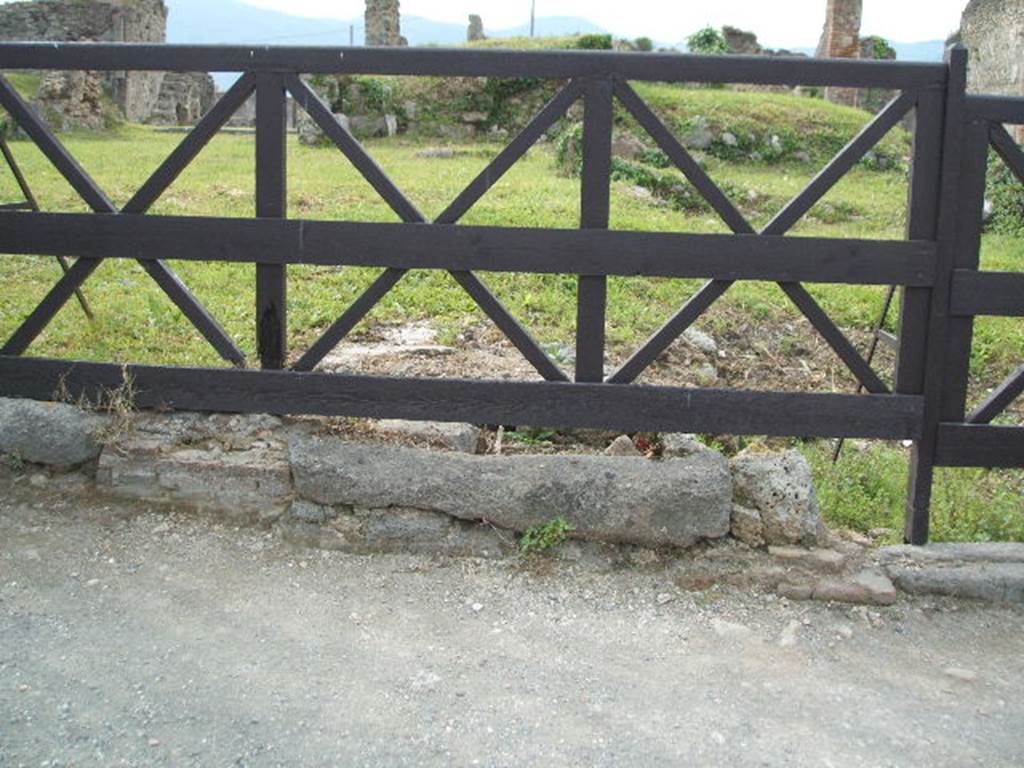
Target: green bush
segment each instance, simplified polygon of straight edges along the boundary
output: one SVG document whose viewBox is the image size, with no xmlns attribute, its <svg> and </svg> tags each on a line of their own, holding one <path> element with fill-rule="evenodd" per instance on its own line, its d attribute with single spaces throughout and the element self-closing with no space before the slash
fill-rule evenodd
<svg viewBox="0 0 1024 768">
<path fill-rule="evenodd" d="M 650 37 L 642 36 L 644 37 L 639 37 L 634 40 L 634 45 L 638 51 L 645 52 L 649 52 L 653 51 L 654 45 L 653 41 Z"/>
<path fill-rule="evenodd" d="M 677 210 L 691 212 L 705 212 L 711 210 L 710 206 L 694 187 L 674 173 L 666 172 L 637 163 L 613 157 L 611 167 L 611 175 L 613 180 L 625 182 L 647 189 L 657 198 L 663 200 Z M 722 184 L 723 192 L 730 196 L 738 196 L 738 191 L 727 184 Z"/>
<path fill-rule="evenodd" d="M 610 50 L 614 47 L 611 34 L 588 34 L 580 36 L 576 42 L 576 48 L 586 50 Z"/>
<path fill-rule="evenodd" d="M 986 199 L 992 206 L 992 215 L 988 223 L 988 230 L 996 233 L 1017 236 L 1024 236 L 1024 186 L 995 153 L 991 152 L 989 159 L 986 192 Z"/>
<path fill-rule="evenodd" d="M 582 164 L 583 122 L 574 122 L 567 126 L 558 136 L 555 142 L 556 161 L 559 169 L 568 176 L 573 177 L 580 175 Z"/>
<path fill-rule="evenodd" d="M 720 31 L 708 26 L 691 35 L 687 40 L 687 44 L 689 52 L 699 54 L 728 54 L 730 51 L 728 44 Z"/>
</svg>

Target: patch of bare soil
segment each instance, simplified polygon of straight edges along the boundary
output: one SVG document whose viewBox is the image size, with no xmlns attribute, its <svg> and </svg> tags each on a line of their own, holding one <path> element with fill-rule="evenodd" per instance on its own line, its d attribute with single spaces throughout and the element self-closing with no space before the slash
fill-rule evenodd
<svg viewBox="0 0 1024 768">
<path fill-rule="evenodd" d="M 858 382 L 824 339 L 803 319 L 755 322 L 741 312 L 722 307 L 711 310 L 707 323 L 694 326 L 663 352 L 635 383 L 646 385 L 811 392 L 857 392 Z M 466 328 L 455 345 L 440 343 L 438 330 L 426 320 L 399 326 L 380 325 L 344 341 L 321 363 L 320 370 L 333 373 L 410 377 L 538 381 L 542 378 L 515 347 L 493 325 L 481 324 Z M 893 349 L 879 343 L 872 367 L 891 386 L 896 361 Z M 610 375 L 636 351 L 640 344 L 627 348 L 622 346 L 610 348 L 605 373 Z M 574 360 L 570 346 L 548 347 L 555 362 L 571 376 Z M 865 357 L 871 342 L 871 333 L 857 329 L 843 329 L 850 341 Z M 977 402 L 998 382 L 972 381 L 971 402 Z M 1024 404 L 1015 404 L 1006 415 L 1013 423 L 1024 423 Z M 728 329 L 713 334 L 710 327 Z"/>
</svg>

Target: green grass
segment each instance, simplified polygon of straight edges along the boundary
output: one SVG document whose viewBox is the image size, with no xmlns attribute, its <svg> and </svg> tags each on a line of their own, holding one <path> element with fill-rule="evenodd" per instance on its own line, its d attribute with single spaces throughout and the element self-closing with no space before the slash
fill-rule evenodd
<svg viewBox="0 0 1024 768">
<path fill-rule="evenodd" d="M 832 465 L 832 445 L 826 440 L 803 445 L 802 449 L 814 468 L 820 505 L 830 523 L 866 533 L 872 529 L 889 528 L 894 532 L 885 539 L 889 544 L 902 540 L 904 507 L 907 487 L 908 450 L 887 444 L 848 444 L 838 464 Z M 941 468 L 936 470 L 931 516 L 931 537 L 933 541 L 1024 541 L 1024 471 L 1003 471 Z"/>
<path fill-rule="evenodd" d="M 33 348 L 36 352 L 80 357 L 184 364 L 217 362 L 211 351 L 135 264 L 109 261 L 90 279 L 87 290 L 99 314 L 98 324 L 84 332 L 75 306 L 67 306 Z M 575 227 L 578 221 L 578 181 L 558 175 L 548 148 L 532 150 L 465 218 L 464 223 L 540 227 Z M 155 206 L 154 214 L 252 216 L 254 142 L 251 136 L 219 135 Z M 289 210 L 293 217 L 396 222 L 397 218 L 339 154 L 331 149 L 303 147 L 291 140 Z M 65 137 L 68 146 L 117 203 L 123 203 L 176 144 L 180 135 L 128 126 L 109 136 L 78 134 Z M 400 141 L 370 143 L 373 155 L 429 217 L 439 213 L 500 148 L 496 145 L 471 145 L 469 155 L 448 159 L 417 159 L 419 144 Z M 906 188 L 900 175 L 858 169 L 826 199 L 861 211 L 857 218 L 832 225 L 811 219 L 797 227 L 796 233 L 870 237 L 898 237 L 903 223 L 898 213 Z M 297 349 L 309 342 L 375 277 L 375 270 L 298 267 L 290 271 L 291 344 Z M 547 343 L 564 343 L 573 339 L 575 279 L 569 275 L 487 275 L 497 294 Z M 609 338 L 612 345 L 633 345 L 661 323 L 700 284 L 693 281 L 624 278 L 610 280 Z M 370 316 L 376 322 L 432 318 L 440 324 L 457 328 L 482 318 L 471 301 L 444 273 L 412 272 Z M 173 265 L 249 353 L 254 352 L 252 266 L 182 263 Z M 612 228 L 648 231 L 726 231 L 711 215 L 696 216 L 656 207 L 632 194 L 627 184 L 613 187 Z M 0 332 L 9 333 L 58 275 L 55 261 L 12 257 L 3 263 L 4 277 L 23 288 L 0 301 Z M 813 172 L 802 167 L 737 166 L 715 161 L 708 166 L 711 174 L 744 189 L 787 199 L 798 191 Z M 12 143 L 45 210 L 85 210 L 85 206 L 29 142 Z M 877 310 L 879 289 L 821 285 L 814 290 L 842 324 L 867 324 Z M 771 316 L 785 310 L 786 302 L 774 285 L 751 284 L 737 287 L 730 299 L 757 316 Z M 3 200 L 15 197 L 9 178 L 0 189 Z M 764 224 L 772 212 L 766 210 L 754 220 Z"/>
<path fill-rule="evenodd" d="M 112 260 L 104 263 L 85 286 L 97 314 L 96 324 L 87 323 L 71 301 L 30 350 L 34 354 L 123 362 L 224 365 L 136 264 Z M 824 511 L 831 521 L 864 530 L 881 526 L 900 528 L 907 463 L 902 449 L 887 445 L 846 453 L 838 469 L 827 463 L 828 441 L 803 444 L 814 465 Z M 1021 472 L 941 471 L 936 487 L 935 535 L 939 540 L 1024 538 Z M 546 145 L 533 149 L 464 219 L 466 224 L 572 228 L 578 225 L 579 182 L 556 173 L 553 149 Z M 253 214 L 255 140 L 246 134 L 218 136 L 155 206 L 153 213 L 247 217 Z M 336 150 L 303 147 L 289 140 L 289 213 L 298 218 L 398 221 L 394 215 Z M 907 188 L 903 172 L 856 169 L 824 198 L 825 215 L 808 217 L 793 230 L 795 235 L 901 239 Z M 485 143 L 461 145 L 465 153 L 450 159 L 416 158 L 424 143 L 401 139 L 368 143 L 369 151 L 429 217 L 438 214 L 502 146 Z M 181 139 L 180 135 L 127 125 L 107 135 L 75 134 L 63 137 L 70 150 L 118 203 L 124 203 Z M 699 285 L 699 281 L 634 278 L 609 279 L 608 334 L 610 356 L 620 359 L 672 314 Z M 376 324 L 431 319 L 451 340 L 464 328 L 487 321 L 446 273 L 412 271 L 355 332 Z M 289 276 L 290 346 L 300 352 L 371 282 L 378 270 L 294 267 Z M 483 274 L 486 280 L 517 317 L 544 343 L 573 344 L 576 278 L 559 275 Z M 255 358 L 252 266 L 179 262 L 172 265 L 251 358 Z M 763 224 L 815 174 L 814 165 L 735 163 L 709 157 L 708 173 L 743 193 L 742 207 L 755 224 Z M 717 335 L 734 331 L 738 316 L 752 328 L 804 322 L 774 284 L 746 283 L 736 285 L 702 322 Z M 0 263 L 0 276 L 9 288 L 0 299 L 0 336 L 8 336 L 60 275 L 54 259 L 6 256 Z M 613 184 L 611 227 L 644 231 L 725 232 L 724 226 L 711 214 L 690 214 L 655 205 L 637 195 L 628 183 Z M 1024 325 L 1014 319 L 981 319 L 977 327 L 972 373 L 990 387 L 1024 359 Z M 825 285 L 811 289 L 840 325 L 866 331 L 875 319 L 884 288 Z M 14 141 L 12 146 L 45 209 L 67 211 L 87 209 L 29 141 Z M 1021 239 L 995 235 L 984 238 L 983 267 L 1019 271 L 1024 263 Z M 5 174 L 0 181 L 0 201 L 17 199 L 13 181 Z M 712 102 L 724 93 L 708 91 L 692 97 Z M 837 379 L 834 389 L 848 391 L 849 379 Z"/>
</svg>

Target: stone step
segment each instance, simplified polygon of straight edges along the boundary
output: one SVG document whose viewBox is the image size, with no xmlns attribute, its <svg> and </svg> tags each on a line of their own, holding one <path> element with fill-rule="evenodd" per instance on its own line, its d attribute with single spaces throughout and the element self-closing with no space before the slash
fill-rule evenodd
<svg viewBox="0 0 1024 768">
<path fill-rule="evenodd" d="M 887 568 L 888 573 L 900 590 L 915 595 L 927 594 L 980 600 L 998 603 L 1024 604 L 1024 563 L 968 563 L 956 565 L 892 565 Z"/>
</svg>

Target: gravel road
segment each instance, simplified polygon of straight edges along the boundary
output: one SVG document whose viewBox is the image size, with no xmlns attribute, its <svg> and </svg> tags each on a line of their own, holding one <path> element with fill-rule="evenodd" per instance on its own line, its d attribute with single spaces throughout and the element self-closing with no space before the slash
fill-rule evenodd
<svg viewBox="0 0 1024 768">
<path fill-rule="evenodd" d="M 697 766 L 1024 766 L 1024 611 L 945 601 L 905 601 L 887 610 L 786 602 L 773 596 L 727 590 L 684 592 L 673 581 L 671 568 L 603 570 L 578 563 L 531 565 L 400 556 L 362 557 L 294 548 L 259 530 L 231 528 L 201 516 L 82 497 L 65 497 L 4 475 L 0 480 L 0 766 Z"/>
</svg>

